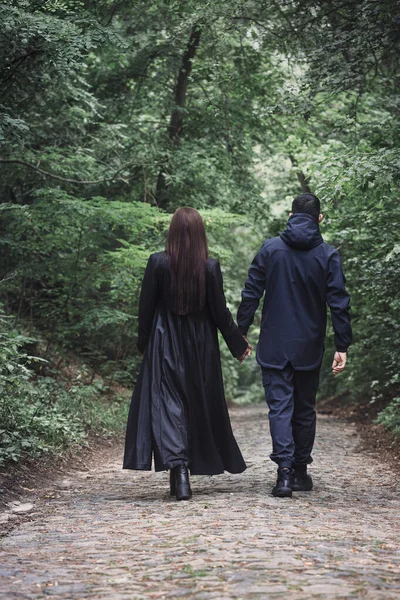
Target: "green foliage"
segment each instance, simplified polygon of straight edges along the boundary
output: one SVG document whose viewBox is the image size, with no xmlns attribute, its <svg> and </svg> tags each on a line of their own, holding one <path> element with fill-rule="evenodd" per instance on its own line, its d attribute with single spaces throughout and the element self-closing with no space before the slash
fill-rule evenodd
<svg viewBox="0 0 400 600">
<path fill-rule="evenodd" d="M 400 435 L 400 398 L 396 396 L 391 402 L 378 416 L 377 422 L 382 424 L 387 428 L 393 431 L 393 434 Z"/>
<path fill-rule="evenodd" d="M 342 196 L 338 209 L 333 212 L 329 211 L 329 237 L 341 250 L 345 263 L 349 289 L 352 294 L 354 343 L 350 350 L 350 368 L 340 380 L 325 385 L 325 392 L 345 391 L 355 400 L 370 398 L 371 403 L 388 401 L 399 394 L 399 373 L 400 345 L 398 341 L 400 324 L 399 284 L 400 278 L 400 259 L 398 246 L 400 211 L 396 200 L 397 194 L 395 181 L 398 176 L 398 166 L 393 167 L 389 159 L 382 166 L 380 152 L 377 158 L 373 155 L 354 157 L 351 167 L 338 170 L 331 153 L 332 169 L 325 171 L 325 176 L 320 178 L 321 192 L 333 195 L 339 191 Z M 389 187 L 387 183 L 388 175 L 392 180 Z M 366 173 L 367 180 L 361 175 Z M 345 160 L 343 156 L 338 160 Z M 377 168 L 380 163 L 382 168 Z"/>
<path fill-rule="evenodd" d="M 111 404 L 102 397 L 104 393 L 103 384 L 86 384 L 81 381 L 82 373 L 78 373 L 75 380 L 64 382 L 49 376 L 38 376 L 32 368 L 44 361 L 26 354 L 24 348 L 33 344 L 35 340 L 16 331 L 8 318 L 1 312 L 0 317 L 1 334 L 0 338 L 0 468 L 10 462 L 16 462 L 27 456 L 36 456 L 48 452 L 58 452 L 71 445 L 84 444 L 89 433 L 107 435 L 121 430 L 126 421 L 126 402 L 116 396 Z"/>
<path fill-rule="evenodd" d="M 31 324 L 43 331 L 58 347 L 82 352 L 103 374 L 109 374 L 113 361 L 123 361 L 134 346 L 134 314 L 141 278 L 149 253 L 148 248 L 159 243 L 160 234 L 165 228 L 165 219 L 150 206 L 137 203 L 109 202 L 99 196 L 87 201 L 61 192 L 37 191 L 37 198 L 31 206 L 3 205 L 3 228 L 1 244 L 6 261 L 3 267 L 2 293 L 7 297 L 8 309 L 17 312 L 17 319 L 30 319 Z"/>
</svg>

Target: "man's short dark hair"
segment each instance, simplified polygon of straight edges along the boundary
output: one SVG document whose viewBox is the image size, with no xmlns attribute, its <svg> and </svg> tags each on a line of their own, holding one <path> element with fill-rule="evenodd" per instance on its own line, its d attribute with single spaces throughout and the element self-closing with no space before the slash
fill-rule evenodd
<svg viewBox="0 0 400 600">
<path fill-rule="evenodd" d="M 304 213 L 309 214 L 313 216 L 318 220 L 320 212 L 320 202 L 319 198 L 315 195 L 311 193 L 304 193 L 306 194 L 301 194 L 294 198 L 292 205 L 292 213 Z"/>
</svg>

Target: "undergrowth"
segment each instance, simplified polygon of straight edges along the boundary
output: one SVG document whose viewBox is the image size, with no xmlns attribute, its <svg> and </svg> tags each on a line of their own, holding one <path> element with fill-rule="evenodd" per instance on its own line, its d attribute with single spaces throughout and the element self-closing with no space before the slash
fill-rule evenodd
<svg viewBox="0 0 400 600">
<path fill-rule="evenodd" d="M 9 317 L 0 313 L 0 469 L 12 462 L 16 463 L 27 457 L 36 457 L 44 453 L 58 453 L 70 446 L 86 445 L 89 435 L 111 436 L 122 430 L 126 422 L 127 403 L 124 395 L 113 393 L 101 379 L 91 383 L 85 379 L 83 369 L 74 373 L 74 378 L 65 379 L 59 371 L 52 376 L 39 374 L 46 363 L 41 358 L 28 355 L 24 348 L 32 346 L 35 340 L 14 329 Z"/>
</svg>

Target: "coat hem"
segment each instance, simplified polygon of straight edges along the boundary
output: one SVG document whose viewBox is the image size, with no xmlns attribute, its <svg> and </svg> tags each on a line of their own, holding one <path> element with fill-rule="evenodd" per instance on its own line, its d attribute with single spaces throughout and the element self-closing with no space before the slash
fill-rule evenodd
<svg viewBox="0 0 400 600">
<path fill-rule="evenodd" d="M 226 472 L 232 474 L 241 474 L 247 469 L 247 465 L 243 469 L 231 471 L 227 469 L 220 470 L 211 472 L 203 470 L 191 470 L 189 466 L 190 475 L 197 476 L 211 476 L 224 474 Z M 141 464 L 134 466 L 123 465 L 123 470 L 140 470 L 153 471 L 152 466 L 146 463 L 147 464 Z M 159 467 L 153 470 L 155 472 L 169 471 L 169 467 Z"/>
<path fill-rule="evenodd" d="M 257 359 L 257 362 L 262 369 L 266 369 L 283 370 L 289 365 L 291 365 L 294 371 L 311 371 L 321 367 L 322 359 L 313 365 L 301 366 L 296 365 L 292 362 L 288 360 L 284 364 L 280 365 L 265 363 Z"/>
<path fill-rule="evenodd" d="M 124 469 L 122 470 L 144 470 L 151 471 L 152 469 L 151 464 L 146 463 L 144 464 L 140 464 L 133 466 L 128 465 L 124 464 L 122 468 Z"/>
<path fill-rule="evenodd" d="M 211 472 L 213 473 L 209 472 L 195 470 L 191 470 L 189 467 L 190 475 L 197 476 L 208 476 L 221 475 L 225 473 L 226 472 L 234 475 L 235 474 L 240 474 L 244 472 L 247 468 L 247 466 L 246 466 L 241 470 L 230 471 L 227 469 Z"/>
</svg>

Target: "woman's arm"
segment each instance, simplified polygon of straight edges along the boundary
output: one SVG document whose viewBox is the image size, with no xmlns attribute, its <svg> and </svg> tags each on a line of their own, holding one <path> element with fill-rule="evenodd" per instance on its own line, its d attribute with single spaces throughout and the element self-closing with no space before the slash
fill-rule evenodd
<svg viewBox="0 0 400 600">
<path fill-rule="evenodd" d="M 155 259 L 153 254 L 149 258 L 143 278 L 139 302 L 138 329 L 137 349 L 143 354 L 147 345 L 150 336 L 159 293 L 158 286 L 155 274 Z"/>
<path fill-rule="evenodd" d="M 209 272 L 207 280 L 207 295 L 210 312 L 214 322 L 224 338 L 225 341 L 233 356 L 239 359 L 243 356 L 248 346 L 247 342 L 240 333 L 237 326 L 234 322 L 230 311 L 226 305 L 226 300 L 223 288 L 223 279 L 219 263 L 215 261 Z"/>
</svg>

